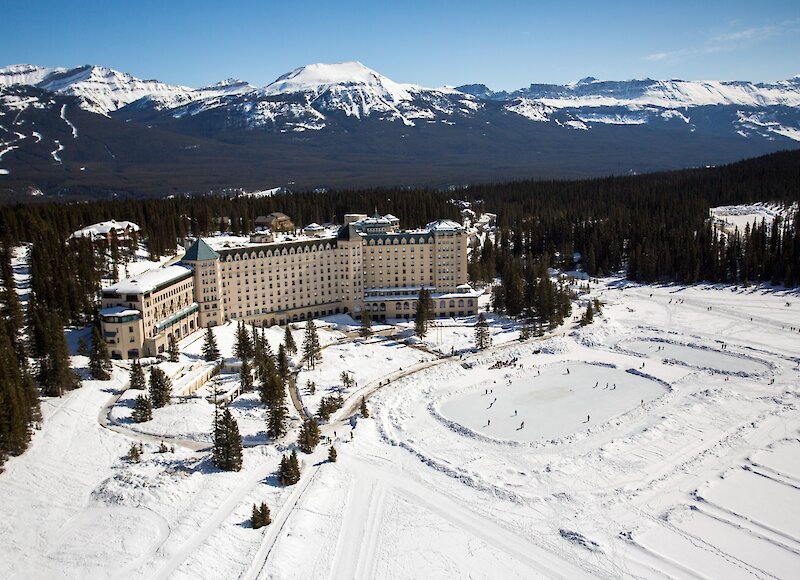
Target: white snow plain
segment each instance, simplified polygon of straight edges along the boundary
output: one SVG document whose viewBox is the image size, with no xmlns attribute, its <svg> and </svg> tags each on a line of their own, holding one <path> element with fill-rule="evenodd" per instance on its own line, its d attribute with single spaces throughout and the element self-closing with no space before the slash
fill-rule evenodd
<svg viewBox="0 0 800 580">
<path fill-rule="evenodd" d="M 338 462 L 327 463 L 327 444 L 302 457 L 303 477 L 297 485 L 281 489 L 274 476 L 280 457 L 295 441 L 300 416 L 292 409 L 291 433 L 278 442 L 264 436 L 264 410 L 253 393 L 231 403 L 245 442 L 244 469 L 238 473 L 220 473 L 210 463 L 207 445 L 213 408 L 207 401 L 208 387 L 187 403 L 156 410 L 154 420 L 137 427 L 154 435 L 130 433 L 125 395 L 113 409 L 119 430 L 103 427 L 99 421 L 126 385 L 127 370 L 118 365 L 110 382 L 85 381 L 79 390 L 43 402 L 44 421 L 27 453 L 8 461 L 0 482 L 0 577 L 255 578 L 518 578 L 659 577 L 792 578 L 800 566 L 800 412 L 800 296 L 794 291 L 716 286 L 639 286 L 618 278 L 591 283 L 591 295 L 603 301 L 603 312 L 586 328 L 567 325 L 540 339 L 519 343 L 507 320 L 492 318 L 495 346 L 485 352 L 442 356 L 468 347 L 475 319 L 454 320 L 417 346 L 375 337 L 365 341 L 331 326 L 320 332 L 326 347 L 317 369 L 301 371 L 299 381 L 318 380 L 318 393 L 335 385 L 343 369 L 359 381 L 343 409 L 321 428 L 338 449 Z M 267 502 L 274 523 L 253 531 L 248 518 L 253 503 Z M 183 340 L 181 366 L 198 359 L 203 333 Z M 226 362 L 231 362 L 234 324 L 214 329 Z M 131 443 L 143 440 L 145 452 L 140 464 L 122 459 Z M 359 417 L 360 397 L 367 396 L 370 418 Z M 282 329 L 267 330 L 274 352 Z M 85 377 L 86 358 L 75 355 L 74 364 Z M 176 451 L 157 454 L 160 437 Z"/>
</svg>

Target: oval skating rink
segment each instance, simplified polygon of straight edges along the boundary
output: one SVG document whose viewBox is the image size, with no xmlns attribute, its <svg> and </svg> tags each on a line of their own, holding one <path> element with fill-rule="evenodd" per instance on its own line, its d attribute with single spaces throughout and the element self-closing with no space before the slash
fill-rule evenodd
<svg viewBox="0 0 800 580">
<path fill-rule="evenodd" d="M 563 362 L 537 369 L 509 369 L 494 382 L 490 380 L 482 382 L 463 393 L 455 395 L 441 403 L 440 411 L 443 416 L 476 432 L 493 438 L 529 442 L 544 439 L 556 439 L 598 426 L 612 418 L 648 403 L 666 393 L 666 388 L 657 381 L 616 368 L 580 362 Z"/>
<path fill-rule="evenodd" d="M 766 365 L 757 360 L 711 349 L 701 348 L 683 344 L 642 339 L 637 339 L 621 343 L 623 349 L 639 354 L 664 360 L 674 360 L 691 367 L 715 370 L 727 373 L 745 373 L 751 375 L 764 373 L 769 370 Z"/>
</svg>

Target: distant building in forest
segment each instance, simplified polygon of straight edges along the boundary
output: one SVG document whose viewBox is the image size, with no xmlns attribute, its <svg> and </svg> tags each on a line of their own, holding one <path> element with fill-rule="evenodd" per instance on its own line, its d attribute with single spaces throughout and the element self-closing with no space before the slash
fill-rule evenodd
<svg viewBox="0 0 800 580">
<path fill-rule="evenodd" d="M 267 228 L 275 232 L 289 232 L 295 230 L 295 225 L 287 215 L 281 212 L 273 212 L 266 216 L 258 216 L 255 221 L 256 228 Z"/>
<path fill-rule="evenodd" d="M 134 243 L 138 243 L 140 227 L 135 223 L 128 221 L 119 221 L 112 220 L 89 225 L 75 231 L 70 235 L 69 240 L 74 241 L 83 238 L 88 238 L 94 242 L 103 241 L 110 243 L 115 234 L 118 241 L 134 240 Z"/>
</svg>

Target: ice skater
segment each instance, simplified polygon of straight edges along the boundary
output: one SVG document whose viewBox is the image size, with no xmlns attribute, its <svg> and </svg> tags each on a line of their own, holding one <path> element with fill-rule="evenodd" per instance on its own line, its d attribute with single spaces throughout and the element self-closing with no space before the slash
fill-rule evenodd
<svg viewBox="0 0 800 580">
<path fill-rule="evenodd" d="M 516 415 L 518 414 L 516 409 L 515 408 L 514 415 L 514 416 L 518 416 Z"/>
<path fill-rule="evenodd" d="M 523 420 L 520 425 L 520 429 L 523 429 L 525 424 L 525 423 Z"/>
</svg>

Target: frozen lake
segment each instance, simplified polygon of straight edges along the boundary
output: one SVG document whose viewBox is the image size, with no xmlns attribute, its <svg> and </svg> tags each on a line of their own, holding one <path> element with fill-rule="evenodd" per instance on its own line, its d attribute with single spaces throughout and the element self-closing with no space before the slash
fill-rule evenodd
<svg viewBox="0 0 800 580">
<path fill-rule="evenodd" d="M 681 344 L 643 340 L 633 340 L 628 342 L 621 343 L 622 348 L 636 353 L 663 359 L 678 360 L 690 366 L 713 369 L 725 372 L 734 373 L 744 372 L 750 374 L 760 374 L 768 370 L 767 366 L 758 361 L 729 354 L 715 350 L 703 349 Z"/>
<path fill-rule="evenodd" d="M 516 370 L 498 368 L 496 383 L 489 381 L 481 384 L 470 391 L 446 400 L 441 406 L 441 414 L 451 420 L 490 437 L 530 442 L 541 439 L 559 438 L 597 426 L 616 416 L 657 398 L 665 393 L 665 388 L 658 382 L 614 368 L 578 362 L 556 364 L 543 368 L 539 376 L 536 369 Z"/>
</svg>

